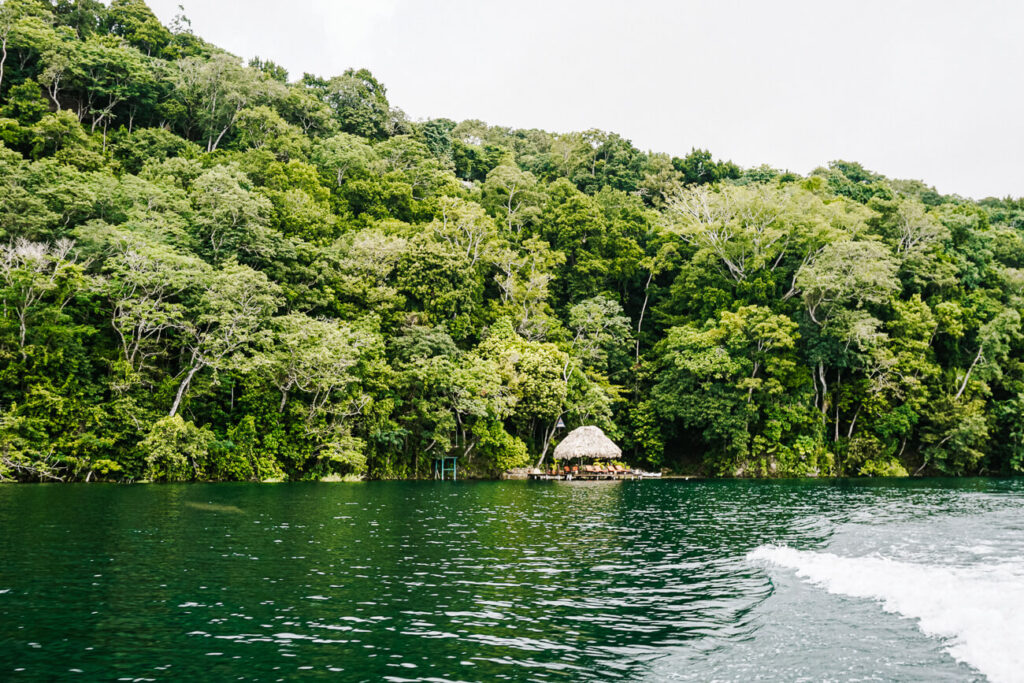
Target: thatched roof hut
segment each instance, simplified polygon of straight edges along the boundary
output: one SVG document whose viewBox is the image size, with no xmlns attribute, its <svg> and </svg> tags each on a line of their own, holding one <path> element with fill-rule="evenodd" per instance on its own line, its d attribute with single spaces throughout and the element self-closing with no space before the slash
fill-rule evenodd
<svg viewBox="0 0 1024 683">
<path fill-rule="evenodd" d="M 554 459 L 558 460 L 580 458 L 615 459 L 621 457 L 621 449 L 607 437 L 601 429 L 595 426 L 582 426 L 569 433 L 557 446 L 554 451 Z"/>
</svg>

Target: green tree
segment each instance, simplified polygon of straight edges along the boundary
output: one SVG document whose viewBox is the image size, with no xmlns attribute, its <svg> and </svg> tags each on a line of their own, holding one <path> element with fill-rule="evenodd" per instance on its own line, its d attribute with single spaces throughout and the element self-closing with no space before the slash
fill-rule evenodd
<svg viewBox="0 0 1024 683">
<path fill-rule="evenodd" d="M 229 255 L 266 255 L 272 248 L 267 228 L 272 210 L 271 202 L 254 192 L 251 182 L 241 170 L 233 166 L 217 166 L 205 172 L 194 181 L 191 196 L 195 213 L 193 227 L 194 235 L 204 246 L 215 263 Z"/>
<path fill-rule="evenodd" d="M 172 415 L 154 423 L 149 433 L 139 446 L 147 465 L 146 476 L 149 480 L 170 482 L 196 480 L 202 479 L 206 473 L 206 469 L 210 449 L 216 437 L 208 429 L 199 427 L 177 415 Z"/>
<path fill-rule="evenodd" d="M 183 350 L 187 359 L 180 376 L 169 416 L 174 417 L 198 373 L 208 368 L 215 373 L 230 371 L 242 373 L 251 372 L 266 363 L 266 359 L 254 352 L 270 333 L 264 323 L 279 305 L 279 287 L 269 281 L 265 274 L 237 264 L 229 264 L 209 277 L 196 305 L 197 317 L 188 322 L 183 338 Z"/>
<path fill-rule="evenodd" d="M 280 85 L 268 79 L 259 72 L 243 67 L 237 59 L 225 54 L 216 54 L 207 59 L 189 57 L 178 61 L 172 74 L 174 98 L 168 106 L 168 113 L 178 120 L 186 137 L 198 136 L 203 141 L 208 152 L 216 150 L 225 136 L 233 129 L 242 111 L 279 91 Z"/>
<path fill-rule="evenodd" d="M 390 108 L 386 95 L 386 88 L 366 69 L 348 69 L 343 75 L 335 77 L 318 86 L 324 100 L 332 110 L 341 130 L 362 137 L 377 140 L 384 139 L 392 133 Z"/>
<path fill-rule="evenodd" d="M 143 0 L 112 0 L 105 14 L 106 28 L 111 34 L 122 36 L 132 45 L 142 51 L 148 56 L 161 51 L 170 43 L 172 37 L 170 32 L 164 27 Z"/>
<path fill-rule="evenodd" d="M 704 462 L 718 473 L 747 474 L 755 465 L 750 458 L 765 455 L 784 462 L 787 453 L 761 453 L 760 448 L 793 451 L 799 437 L 813 430 L 813 418 L 800 420 L 799 399 L 801 379 L 793 352 L 798 339 L 797 324 L 784 315 L 775 314 L 765 307 L 744 306 L 735 313 L 724 311 L 717 321 L 710 321 L 701 328 L 693 324 L 671 328 L 659 348 L 661 372 L 653 393 L 653 405 L 664 418 L 677 421 L 685 428 L 698 433 L 707 451 Z M 774 431 L 777 441 L 771 444 L 755 438 L 763 431 Z"/>
</svg>

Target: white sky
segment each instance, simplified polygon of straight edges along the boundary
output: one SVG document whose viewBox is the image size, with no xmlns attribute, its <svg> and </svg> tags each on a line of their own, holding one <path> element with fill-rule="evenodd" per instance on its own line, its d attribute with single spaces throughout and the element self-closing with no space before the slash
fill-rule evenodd
<svg viewBox="0 0 1024 683">
<path fill-rule="evenodd" d="M 258 55 L 284 65 L 295 79 L 305 71 L 331 77 L 350 67 L 367 67 L 387 86 L 389 100 L 413 118 L 482 119 L 488 123 L 561 132 L 597 128 L 619 133 L 641 148 L 683 156 L 695 145 L 744 166 L 767 164 L 804 173 L 833 159 L 854 160 L 892 177 L 921 179 L 943 192 L 975 197 L 1024 195 L 1024 38 L 1024 4 L 1018 0 L 280 0 L 148 0 L 155 13 L 167 23 L 182 3 L 197 35 L 246 58 Z"/>
</svg>

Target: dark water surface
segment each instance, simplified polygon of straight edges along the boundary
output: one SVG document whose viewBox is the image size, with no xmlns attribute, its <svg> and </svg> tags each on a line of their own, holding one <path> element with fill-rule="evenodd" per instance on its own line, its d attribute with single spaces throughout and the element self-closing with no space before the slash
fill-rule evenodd
<svg viewBox="0 0 1024 683">
<path fill-rule="evenodd" d="M 142 486 L 0 486 L 0 680 L 183 680 L 279 680 L 300 677 L 342 680 L 559 681 L 598 680 L 1021 680 L 1024 602 L 1024 483 L 992 480 L 924 480 L 888 482 L 706 482 L 648 481 L 605 484 L 501 482 Z"/>
</svg>

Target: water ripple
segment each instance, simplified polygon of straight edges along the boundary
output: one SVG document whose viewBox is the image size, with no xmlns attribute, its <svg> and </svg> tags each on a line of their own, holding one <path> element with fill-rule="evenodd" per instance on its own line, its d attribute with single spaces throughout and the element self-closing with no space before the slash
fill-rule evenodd
<svg viewBox="0 0 1024 683">
<path fill-rule="evenodd" d="M 818 668 L 778 653 L 789 629 L 820 621 L 820 638 L 838 618 L 836 605 L 798 585 L 746 557 L 756 548 L 772 545 L 857 556 L 883 552 L 904 563 L 943 553 L 962 566 L 981 559 L 993 566 L 1024 554 L 1020 484 L 976 480 L 963 482 L 850 483 L 632 482 L 594 486 L 515 482 L 451 483 L 405 482 L 350 485 L 105 487 L 0 487 L 0 679 L 60 678 L 74 668 L 93 678 L 229 678 L 271 680 L 290 677 L 404 681 L 709 679 L 738 680 L 789 671 L 779 678 L 835 678 L 879 653 L 818 658 Z M 965 672 L 938 648 L 922 666 L 936 679 Z M 981 539 L 972 525 L 979 515 L 995 515 L 1003 534 Z M 739 654 L 765 668 L 742 669 L 730 663 Z M 927 532 L 938 517 L 947 521 L 943 538 Z M 823 600 L 814 616 L 799 610 Z"/>
</svg>

